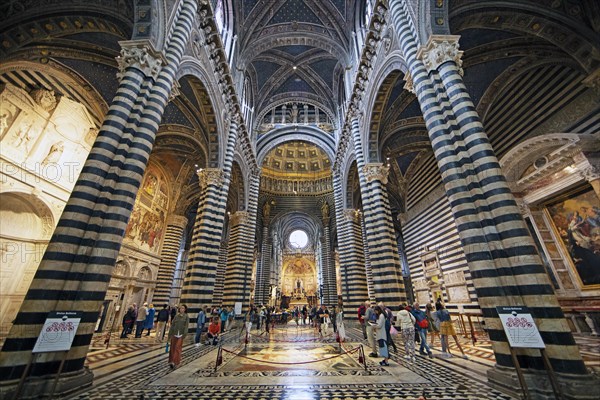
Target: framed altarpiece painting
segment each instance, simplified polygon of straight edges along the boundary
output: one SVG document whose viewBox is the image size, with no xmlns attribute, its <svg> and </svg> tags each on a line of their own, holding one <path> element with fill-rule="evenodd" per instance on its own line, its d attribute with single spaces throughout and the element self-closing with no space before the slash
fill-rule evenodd
<svg viewBox="0 0 600 400">
<path fill-rule="evenodd" d="M 569 193 L 554 201 L 546 204 L 545 210 L 556 237 L 565 254 L 573 276 L 579 284 L 582 289 L 600 289 L 600 200 L 594 191 L 589 185 Z"/>
</svg>

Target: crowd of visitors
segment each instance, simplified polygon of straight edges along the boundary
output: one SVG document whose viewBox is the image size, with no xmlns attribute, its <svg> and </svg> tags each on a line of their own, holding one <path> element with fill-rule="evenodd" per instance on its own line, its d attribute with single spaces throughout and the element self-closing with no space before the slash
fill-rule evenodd
<svg viewBox="0 0 600 400">
<path fill-rule="evenodd" d="M 393 348 L 397 352 L 393 337 L 399 333 L 404 345 L 405 353 L 404 358 L 411 362 L 415 362 L 416 342 L 420 343 L 419 348 L 419 355 L 433 358 L 432 348 L 436 337 L 440 337 L 441 351 L 441 358 L 448 358 L 453 356 L 449 342 L 449 336 L 453 337 L 456 345 L 464 359 L 468 359 L 458 339 L 450 314 L 439 298 L 435 304 L 431 303 L 426 305 L 423 311 L 417 301 L 411 305 L 401 304 L 396 316 L 395 325 L 393 312 L 382 303 L 378 304 L 372 300 L 360 305 L 357 311 L 357 317 L 363 336 L 370 348 L 369 357 L 384 357 L 379 365 L 385 366 L 389 365 L 389 349 Z M 431 343 L 426 342 L 428 332 L 431 336 Z"/>
</svg>

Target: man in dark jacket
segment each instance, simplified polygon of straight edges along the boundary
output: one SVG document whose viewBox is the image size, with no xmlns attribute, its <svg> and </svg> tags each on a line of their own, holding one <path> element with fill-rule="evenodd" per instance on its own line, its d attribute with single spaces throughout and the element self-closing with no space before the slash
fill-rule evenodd
<svg viewBox="0 0 600 400">
<path fill-rule="evenodd" d="M 169 314 L 168 305 L 164 304 L 162 309 L 158 312 L 157 317 L 156 337 L 156 341 L 161 342 L 163 341 L 167 323 L 169 318 Z"/>
</svg>

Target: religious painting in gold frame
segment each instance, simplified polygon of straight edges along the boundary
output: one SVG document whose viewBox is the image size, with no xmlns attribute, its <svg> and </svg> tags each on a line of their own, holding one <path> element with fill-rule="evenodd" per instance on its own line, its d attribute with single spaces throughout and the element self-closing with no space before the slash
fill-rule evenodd
<svg viewBox="0 0 600 400">
<path fill-rule="evenodd" d="M 568 262 L 582 289 L 600 289 L 600 200 L 594 191 L 589 185 L 572 192 L 557 201 L 547 204 L 545 209 L 556 235 L 568 256 Z"/>
</svg>

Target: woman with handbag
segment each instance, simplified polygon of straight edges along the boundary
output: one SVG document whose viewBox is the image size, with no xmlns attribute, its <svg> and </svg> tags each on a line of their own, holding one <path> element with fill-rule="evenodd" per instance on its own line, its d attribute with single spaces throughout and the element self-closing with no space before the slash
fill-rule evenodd
<svg viewBox="0 0 600 400">
<path fill-rule="evenodd" d="M 182 347 L 184 339 L 187 335 L 189 327 L 189 317 L 187 314 L 187 306 L 181 304 L 178 308 L 178 312 L 173 319 L 168 334 L 168 342 L 170 343 L 169 354 L 169 366 L 173 369 L 178 367 L 181 362 Z"/>
</svg>

